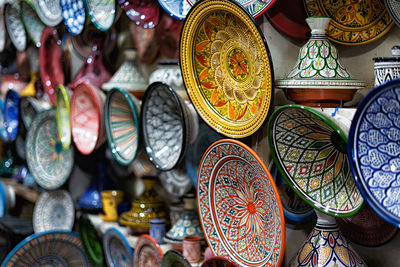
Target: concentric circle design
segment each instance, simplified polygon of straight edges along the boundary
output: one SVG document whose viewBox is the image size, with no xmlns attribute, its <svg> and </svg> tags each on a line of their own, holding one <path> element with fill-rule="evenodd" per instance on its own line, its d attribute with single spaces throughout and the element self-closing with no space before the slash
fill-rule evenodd
<svg viewBox="0 0 400 267">
<path fill-rule="evenodd" d="M 62 12 L 62 16 L 65 24 L 69 32 L 73 35 L 77 35 L 81 33 L 82 32 L 85 25 L 86 15 L 84 3 L 84 0 L 60 0 L 60 5 Z"/>
<path fill-rule="evenodd" d="M 205 0 L 195 4 L 187 16 L 181 32 L 180 53 L 180 61 L 183 79 L 191 101 L 203 119 L 215 130 L 229 137 L 239 138 L 251 135 L 263 124 L 269 110 L 273 86 L 273 69 L 267 46 L 261 31 L 245 10 L 233 1 Z"/>
<path fill-rule="evenodd" d="M 57 127 L 60 139 L 64 149 L 69 149 L 71 142 L 71 133 L 70 110 L 70 105 L 69 96 L 66 88 L 62 85 L 58 85 L 56 95 L 56 111 Z"/>
<path fill-rule="evenodd" d="M 116 0 L 84 0 L 85 6 L 89 16 L 92 22 L 98 29 L 102 31 L 106 31 L 111 28 L 114 22 L 116 15 Z"/>
<path fill-rule="evenodd" d="M 20 1 L 20 9 L 21 19 L 30 38 L 32 40 L 36 47 L 40 47 L 41 43 L 40 43 L 43 30 L 45 26 L 40 19 L 37 14 L 33 2 L 29 0 L 24 0 Z"/>
<path fill-rule="evenodd" d="M 272 156 L 278 168 L 288 183 L 296 192 L 302 198 L 315 208 L 332 216 L 345 217 L 353 215 L 359 211 L 363 203 L 363 199 L 355 184 L 351 173 L 347 156 L 347 139 L 344 133 L 331 121 L 317 112 L 307 107 L 296 105 L 287 105 L 276 110 L 269 121 L 268 132 Z"/>
<path fill-rule="evenodd" d="M 35 4 L 36 10 L 36 11 L 42 22 L 48 26 L 53 27 L 58 25 L 62 20 L 60 1 L 50 0 L 33 0 Z"/>
<path fill-rule="evenodd" d="M 12 2 L 8 1 L 4 6 L 4 19 L 6 28 L 9 36 L 12 42 L 18 51 L 22 51 L 26 49 L 27 43 L 27 38 L 24 26 L 20 16 L 20 11 L 18 5 Z"/>
<path fill-rule="evenodd" d="M 133 251 L 128 242 L 121 232 L 114 228 L 110 228 L 104 233 L 103 238 L 103 246 L 107 262 L 109 267 L 128 266 L 133 266 Z M 137 266 L 139 265 L 134 265 Z"/>
<path fill-rule="evenodd" d="M 134 261 L 133 266 L 137 266 L 141 267 L 148 266 L 161 266 L 163 257 L 164 255 L 159 245 L 151 236 L 145 234 L 138 237 L 135 248 Z"/>
<path fill-rule="evenodd" d="M 268 170 L 260 158 L 249 147 L 237 141 L 224 139 L 216 142 L 210 146 L 204 155 L 199 169 L 197 198 L 198 208 L 202 226 L 208 243 L 214 254 L 228 258 L 238 264 L 244 266 L 279 266 L 283 258 L 285 243 L 285 225 L 283 211 L 277 189 Z"/>
</svg>

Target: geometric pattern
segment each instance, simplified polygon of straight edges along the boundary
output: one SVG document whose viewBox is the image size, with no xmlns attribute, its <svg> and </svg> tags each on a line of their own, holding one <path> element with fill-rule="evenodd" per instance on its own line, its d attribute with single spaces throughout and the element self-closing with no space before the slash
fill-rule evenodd
<svg viewBox="0 0 400 267">
<path fill-rule="evenodd" d="M 313 207 L 325 213 L 335 216 L 344 217 L 353 215 L 361 208 L 363 201 L 351 174 L 346 151 L 347 145 L 347 138 L 332 122 L 315 111 L 305 107 L 296 105 L 287 105 L 275 111 L 269 123 L 269 136 L 272 153 L 275 162 L 291 187 Z"/>
<path fill-rule="evenodd" d="M 69 32 L 73 35 L 77 35 L 81 33 L 84 27 L 85 23 L 86 15 L 85 11 L 84 2 L 83 0 L 62 0 L 60 1 L 60 5 L 62 12 L 62 16 L 64 20 L 64 24 L 65 24 Z"/>
<path fill-rule="evenodd" d="M 108 266 L 133 266 L 133 251 L 128 242 L 124 236 L 120 231 L 115 228 L 110 228 L 104 233 L 102 242 Z"/>
<path fill-rule="evenodd" d="M 116 0 L 86 0 L 84 2 L 89 16 L 92 22 L 98 29 L 102 31 L 106 31 L 113 25 L 115 17 L 117 12 Z"/>
<path fill-rule="evenodd" d="M 400 120 L 400 87 L 398 82 L 389 82 L 371 91 L 364 101 L 359 105 L 351 126 L 349 137 L 349 155 L 352 159 L 351 165 L 354 176 L 357 177 L 357 183 L 363 196 L 374 211 L 384 219 L 398 227 L 400 224 Z"/>
<path fill-rule="evenodd" d="M 277 189 L 269 172 L 260 158 L 247 146 L 237 141 L 225 139 L 215 142 L 205 153 L 199 168 L 197 202 L 201 223 L 208 243 L 214 255 L 228 258 L 241 266 L 279 266 L 283 258 L 285 239 L 285 225 L 281 203 Z"/>
<path fill-rule="evenodd" d="M 162 260 L 164 255 L 159 245 L 150 235 L 144 234 L 139 237 L 136 243 L 134 251 L 135 251 L 134 256 L 134 262 L 133 266 L 137 266 L 141 267 L 148 266 L 161 267 Z"/>
</svg>

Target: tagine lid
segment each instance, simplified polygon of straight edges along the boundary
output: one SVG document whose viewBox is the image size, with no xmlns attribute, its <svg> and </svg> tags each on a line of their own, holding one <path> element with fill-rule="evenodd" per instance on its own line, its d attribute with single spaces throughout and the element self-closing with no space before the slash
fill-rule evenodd
<svg viewBox="0 0 400 267">
<path fill-rule="evenodd" d="M 354 78 L 340 62 L 336 47 L 331 44 L 326 37 L 326 28 L 331 18 L 323 17 L 310 17 L 305 20 L 311 29 L 311 38 L 300 50 L 297 62 L 285 79 L 279 80 L 275 83 L 277 88 L 291 88 L 328 89 L 360 89 L 365 87 L 365 82 Z"/>
<path fill-rule="evenodd" d="M 393 62 L 400 62 L 400 46 L 398 45 L 396 45 L 392 47 L 391 52 L 392 56 L 390 57 L 377 57 L 373 58 L 374 62 L 377 63 L 386 62 L 384 63 Z"/>
</svg>

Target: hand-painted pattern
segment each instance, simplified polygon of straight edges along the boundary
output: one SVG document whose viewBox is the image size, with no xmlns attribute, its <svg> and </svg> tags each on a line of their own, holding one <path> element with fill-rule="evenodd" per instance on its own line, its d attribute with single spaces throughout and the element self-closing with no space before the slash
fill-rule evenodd
<svg viewBox="0 0 400 267">
<path fill-rule="evenodd" d="M 103 245 L 108 265 L 108 266 L 112 267 L 123 266 L 133 266 L 133 252 L 130 246 L 125 238 L 118 230 L 112 228 L 107 230 L 103 237 Z"/>
<path fill-rule="evenodd" d="M 136 243 L 134 257 L 134 266 L 141 267 L 146 267 L 150 266 L 155 267 L 161 267 L 163 257 L 163 253 L 159 245 L 153 238 L 148 235 L 141 235 L 138 239 Z"/>
<path fill-rule="evenodd" d="M 226 257 L 241 265 L 252 266 L 277 266 L 282 259 L 284 247 L 284 228 L 283 213 L 277 190 L 273 184 L 271 176 L 265 166 L 256 158 L 254 153 L 240 143 L 224 140 L 213 144 L 205 154 L 199 168 L 198 183 L 198 206 L 201 222 L 209 245 L 215 255 Z"/>
<path fill-rule="evenodd" d="M 83 0 L 60 0 L 60 4 L 62 11 L 62 16 L 64 20 L 64 24 L 65 24 L 69 32 L 73 35 L 77 35 L 81 33 L 82 32 L 85 25 L 86 14 Z"/>
<path fill-rule="evenodd" d="M 186 0 L 158 0 L 159 4 L 163 7 L 165 11 L 173 17 L 177 19 L 181 20 L 185 19 L 186 16 L 194 2 Z"/>
<path fill-rule="evenodd" d="M 86 8 L 90 17 L 90 18 L 93 23 L 98 29 L 102 31 L 106 31 L 113 25 L 116 14 L 116 0 L 85 0 Z"/>
</svg>

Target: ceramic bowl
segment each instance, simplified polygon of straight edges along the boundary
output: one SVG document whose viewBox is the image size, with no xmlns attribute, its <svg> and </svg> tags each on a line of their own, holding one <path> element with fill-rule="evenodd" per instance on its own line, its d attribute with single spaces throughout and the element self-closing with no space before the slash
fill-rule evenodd
<svg viewBox="0 0 400 267">
<path fill-rule="evenodd" d="M 138 54 L 137 59 L 138 63 L 145 64 L 151 64 L 156 58 L 158 54 L 159 50 L 159 45 L 155 37 L 156 32 L 154 28 L 144 28 L 134 23 L 130 23 L 129 27 L 134 43 L 136 50 L 137 48 Z"/>
<path fill-rule="evenodd" d="M 7 135 L 7 140 L 10 141 L 14 141 L 16 138 L 18 133 L 19 119 L 19 107 L 20 97 L 18 93 L 11 89 L 7 92 L 5 99 L 4 106 L 4 125 Z"/>
<path fill-rule="evenodd" d="M 40 74 L 43 87 L 51 102 L 54 106 L 56 103 L 56 89 L 59 84 L 64 84 L 64 75 L 62 61 L 62 56 L 61 43 L 57 35 L 57 31 L 53 28 L 47 27 L 42 31 L 41 41 L 41 45 L 39 49 Z"/>
<path fill-rule="evenodd" d="M 138 118 L 139 106 L 139 101 L 133 96 L 128 94 L 124 89 L 114 88 L 108 92 L 105 104 L 104 115 L 104 120 L 108 144 L 115 159 L 122 165 L 129 165 L 136 157 L 139 146 L 139 122 Z"/>
<path fill-rule="evenodd" d="M 23 0 L 21 1 L 20 2 L 20 16 L 25 28 L 28 35 L 36 47 L 40 47 L 41 43 L 40 44 L 42 32 L 45 27 L 43 23 L 40 19 L 36 12 L 35 6 L 32 0 Z"/>
<path fill-rule="evenodd" d="M 393 79 L 400 78 L 400 46 L 395 45 L 397 46 L 393 46 L 391 51 L 392 53 L 391 57 L 377 57 L 373 58 L 374 62 L 375 88 L 383 83 Z"/>
<path fill-rule="evenodd" d="M 133 260 L 134 254 L 132 249 L 130 245 L 125 237 L 120 231 L 115 228 L 109 228 L 104 234 L 102 240 L 103 247 L 106 261 L 108 266 L 112 267 L 123 266 L 133 266 Z"/>
<path fill-rule="evenodd" d="M 133 266 L 162 266 L 162 261 L 164 254 L 159 244 L 151 236 L 144 234 L 139 236 L 135 245 L 134 252 L 135 250 Z"/>
<path fill-rule="evenodd" d="M 150 74 L 149 79 L 149 83 L 160 82 L 167 84 L 171 87 L 178 93 L 180 92 L 178 91 L 184 91 L 187 99 L 187 95 L 185 91 L 185 87 L 183 83 L 182 74 L 179 65 L 178 61 L 175 61 L 172 60 L 168 61 L 160 61 L 158 64 L 157 69 L 156 69 Z M 183 97 L 181 93 L 180 95 L 182 97 Z"/>
<path fill-rule="evenodd" d="M 36 11 L 42 22 L 48 26 L 53 27 L 58 25 L 62 20 L 62 13 L 60 5 L 60 1 L 44 0 L 33 0 L 36 8 Z"/>
<path fill-rule="evenodd" d="M 21 79 L 21 77 L 16 76 L 18 75 L 3 75 L 1 79 L 1 81 L 0 90 L 1 94 L 5 95 L 9 89 L 12 89 L 18 93 L 22 92 L 27 85 L 27 83 Z"/>
<path fill-rule="evenodd" d="M 172 267 L 176 266 L 183 267 L 190 267 L 192 266 L 188 261 L 181 253 L 181 252 L 174 250 L 169 250 L 164 254 L 164 258 L 163 256 L 161 267 Z"/>
<path fill-rule="evenodd" d="M 140 1 L 130 0 L 118 0 L 119 5 L 125 12 L 129 19 L 131 19 L 135 24 L 144 28 L 153 28 L 157 26 L 159 22 L 161 12 L 158 4 L 156 0 L 144 0 Z"/>
<path fill-rule="evenodd" d="M 72 94 L 70 90 L 62 85 L 58 85 L 57 89 L 56 98 L 56 110 L 57 126 L 60 139 L 64 149 L 69 149 L 71 142 L 71 133 L 70 110 L 70 95 Z"/>
<path fill-rule="evenodd" d="M 106 31 L 111 28 L 115 20 L 117 11 L 116 7 L 116 0 L 103 1 L 101 0 L 85 0 L 84 2 L 88 14 L 92 22 L 98 29 L 102 31 Z"/>
<path fill-rule="evenodd" d="M 67 29 L 72 35 L 76 35 L 80 34 L 83 30 L 85 25 L 86 16 L 86 12 L 84 4 L 84 0 L 60 0 L 60 6 L 62 11 L 62 15 L 64 22 L 65 25 Z"/>
<path fill-rule="evenodd" d="M 103 115 L 104 104 L 106 96 L 101 90 L 84 82 L 83 82 L 74 88 L 70 104 L 70 114 L 72 134 L 73 140 L 77 148 L 82 154 L 87 155 L 91 153 L 103 144 L 106 138 L 105 133 Z"/>
<path fill-rule="evenodd" d="M 20 10 L 18 4 L 14 2 L 9 1 L 4 4 L 4 19 L 6 28 L 9 36 L 12 42 L 18 51 L 22 51 L 26 49 L 27 43 L 27 38 L 24 26 L 20 16 Z"/>
</svg>

